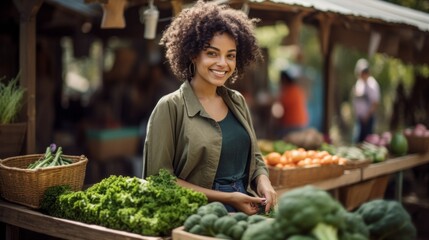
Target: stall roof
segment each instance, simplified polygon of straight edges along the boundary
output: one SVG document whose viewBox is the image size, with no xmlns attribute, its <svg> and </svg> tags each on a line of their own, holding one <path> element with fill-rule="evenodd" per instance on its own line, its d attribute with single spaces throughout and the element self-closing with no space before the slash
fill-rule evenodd
<svg viewBox="0 0 429 240">
<path fill-rule="evenodd" d="M 404 24 L 416 27 L 420 30 L 425 32 L 429 32 L 429 14 L 383 1 L 375 0 L 361 0 L 357 1 L 345 0 L 272 0 L 268 1 L 260 0 L 251 0 L 251 2 L 259 2 L 257 3 L 270 2 L 294 6 L 299 6 L 307 8 L 312 8 L 319 11 L 336 13 L 337 14 L 347 15 L 364 18 L 384 21 L 389 23 Z"/>
</svg>

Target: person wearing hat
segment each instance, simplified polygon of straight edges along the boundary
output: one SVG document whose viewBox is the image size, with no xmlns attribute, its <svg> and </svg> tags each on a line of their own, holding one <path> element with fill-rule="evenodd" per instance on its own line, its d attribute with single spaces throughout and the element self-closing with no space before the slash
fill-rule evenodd
<svg viewBox="0 0 429 240">
<path fill-rule="evenodd" d="M 380 100 L 380 90 L 379 85 L 375 78 L 370 74 L 369 64 L 366 59 L 359 59 L 356 64 L 355 69 L 355 73 L 358 78 L 353 88 L 352 93 L 352 97 L 354 112 L 357 119 L 357 125 L 358 129 L 357 142 L 363 142 L 367 135 L 371 134 L 374 130 L 376 110 L 377 110 Z"/>
</svg>

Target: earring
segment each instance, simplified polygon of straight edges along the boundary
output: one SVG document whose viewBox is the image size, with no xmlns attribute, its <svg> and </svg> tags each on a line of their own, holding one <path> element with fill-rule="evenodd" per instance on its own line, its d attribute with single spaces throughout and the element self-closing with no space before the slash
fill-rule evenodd
<svg viewBox="0 0 429 240">
<path fill-rule="evenodd" d="M 188 68 L 189 73 L 191 77 L 194 76 L 194 75 L 196 71 L 196 67 L 194 63 L 192 62 L 191 62 Z"/>
</svg>

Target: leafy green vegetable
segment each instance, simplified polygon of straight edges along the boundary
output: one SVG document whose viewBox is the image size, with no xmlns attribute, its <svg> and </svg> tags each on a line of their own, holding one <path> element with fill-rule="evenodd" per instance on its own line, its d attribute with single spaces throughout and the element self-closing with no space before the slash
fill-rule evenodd
<svg viewBox="0 0 429 240">
<path fill-rule="evenodd" d="M 63 152 L 62 151 L 62 147 L 58 147 L 57 149 L 55 144 L 51 144 L 50 146 L 46 148 L 45 154 L 41 158 L 34 162 L 29 164 L 27 168 L 30 169 L 37 169 L 41 168 L 57 166 L 66 165 L 73 163 L 72 160 L 66 159 L 62 157 Z"/>
<path fill-rule="evenodd" d="M 243 239 L 267 239 L 276 240 L 291 239 L 342 240 L 355 240 L 368 239 L 368 231 L 361 217 L 353 214 L 346 211 L 341 204 L 337 201 L 326 191 L 308 185 L 303 187 L 297 188 L 287 192 L 280 197 L 278 206 L 275 212 L 275 217 L 274 221 L 269 221 L 263 220 L 247 228 L 243 235 Z M 267 229 L 273 233 L 256 229 L 260 226 Z M 247 221 L 249 221 L 254 216 L 250 216 Z"/>
<path fill-rule="evenodd" d="M 20 72 L 16 77 L 8 82 L 8 84 L 4 84 L 1 82 L 4 78 L 0 78 L 0 124 L 8 124 L 14 121 L 21 110 L 23 105 L 23 99 L 25 90 L 18 85 L 18 80 L 20 76 Z"/>
<path fill-rule="evenodd" d="M 344 240 L 365 240 L 369 239 L 369 232 L 367 227 L 361 216 L 352 212 L 343 211 L 342 216 L 343 214 L 344 222 L 343 228 L 339 229 L 339 239 Z"/>
<path fill-rule="evenodd" d="M 262 240 L 270 240 L 279 239 L 279 238 L 275 236 L 277 230 L 273 228 L 272 219 L 266 219 L 253 224 L 252 223 L 251 227 L 248 227 L 246 231 L 243 234 L 241 239 L 244 240 L 257 240 L 255 239 Z M 287 238 L 282 238 L 285 239 Z"/>
<path fill-rule="evenodd" d="M 312 229 L 311 233 L 319 240 L 337 240 L 338 238 L 338 236 L 337 231 L 339 230 L 331 225 L 326 224 L 322 222 L 320 222 Z"/>
<path fill-rule="evenodd" d="M 362 217 L 368 228 L 371 239 L 380 240 L 396 240 L 415 239 L 417 234 L 416 229 L 413 224 L 410 216 L 408 213 L 399 202 L 391 200 L 377 199 L 363 204 L 356 210 L 356 214 L 358 214 Z"/>
<path fill-rule="evenodd" d="M 52 204 L 52 198 L 46 198 L 46 212 L 54 216 L 88 223 L 101 225 L 109 228 L 127 231 L 149 236 L 166 236 L 171 234 L 172 229 L 183 225 L 188 216 L 196 213 L 199 207 L 207 204 L 207 197 L 202 193 L 181 187 L 176 184 L 176 178 L 165 170 L 161 170 L 158 175 L 149 177 L 145 180 L 134 177 L 114 176 L 113 175 L 92 186 L 84 191 L 70 192 L 66 192 L 58 196 L 54 204 Z M 48 190 L 44 195 L 48 195 Z"/>
<path fill-rule="evenodd" d="M 273 142 L 273 147 L 274 151 L 279 153 L 282 154 L 286 151 L 288 150 L 292 150 L 297 148 L 297 146 L 293 144 L 285 142 L 286 141 L 281 140 L 277 140 Z"/>
<path fill-rule="evenodd" d="M 321 223 L 332 226 L 337 229 L 343 224 L 342 211 L 345 211 L 341 204 L 334 199 L 325 191 L 309 185 L 308 186 L 297 188 L 285 193 L 280 198 L 276 217 L 277 221 L 273 224 L 276 224 L 278 229 L 282 229 L 286 237 L 295 235 L 304 234 L 311 232 Z"/>
</svg>

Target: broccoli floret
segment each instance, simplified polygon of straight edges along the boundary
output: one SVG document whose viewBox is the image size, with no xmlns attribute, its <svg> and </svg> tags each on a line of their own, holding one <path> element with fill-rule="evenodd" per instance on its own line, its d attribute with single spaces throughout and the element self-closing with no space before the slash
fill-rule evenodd
<svg viewBox="0 0 429 240">
<path fill-rule="evenodd" d="M 315 228 L 312 229 L 311 233 L 319 240 L 338 240 L 338 236 L 337 231 L 339 230 L 331 225 L 328 225 L 322 222 L 321 222 L 317 224 Z"/>
<path fill-rule="evenodd" d="M 214 214 L 220 217 L 227 215 L 228 215 L 228 212 L 224 205 L 221 203 L 216 201 L 200 207 L 199 209 L 198 207 L 197 213 L 202 216 L 208 214 Z"/>
<path fill-rule="evenodd" d="M 371 239 L 398 240 L 415 239 L 417 234 L 416 229 L 412 223 L 411 217 L 399 202 L 391 200 L 377 199 L 363 204 L 356 210 L 356 214 L 359 214 L 363 219 L 368 228 Z"/>
<path fill-rule="evenodd" d="M 314 234 L 318 234 L 322 230 L 334 230 L 335 234 L 333 235 L 337 236 L 337 229 L 341 228 L 344 223 L 344 219 L 342 215 L 343 208 L 341 204 L 325 191 L 309 185 L 294 189 L 284 194 L 280 198 L 276 217 L 275 228 L 283 231 L 285 237 L 296 235 L 307 235 L 313 231 L 315 231 Z M 324 227 L 320 229 L 320 225 L 322 222 Z M 313 229 L 319 228 L 318 230 Z"/>
<path fill-rule="evenodd" d="M 273 227 L 272 219 L 265 219 L 267 220 L 260 221 L 249 226 L 248 226 L 247 230 L 243 233 L 241 240 L 257 240 L 255 239 L 262 240 L 276 240 L 281 239 L 276 236 L 276 233 L 278 233 Z"/>
<path fill-rule="evenodd" d="M 365 240 L 369 239 L 369 232 L 367 227 L 361 216 L 357 214 L 351 212 L 343 211 L 344 223 L 343 227 L 339 229 L 339 239 L 344 240 Z"/>
</svg>

